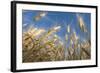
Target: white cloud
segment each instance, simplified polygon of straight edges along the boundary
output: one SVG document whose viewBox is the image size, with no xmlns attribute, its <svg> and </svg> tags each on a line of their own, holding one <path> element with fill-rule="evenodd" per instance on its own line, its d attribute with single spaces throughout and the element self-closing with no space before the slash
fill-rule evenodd
<svg viewBox="0 0 100 73">
<path fill-rule="evenodd" d="M 23 24 L 23 27 L 27 26 L 29 24 L 24 23 L 26 24 Z"/>
</svg>

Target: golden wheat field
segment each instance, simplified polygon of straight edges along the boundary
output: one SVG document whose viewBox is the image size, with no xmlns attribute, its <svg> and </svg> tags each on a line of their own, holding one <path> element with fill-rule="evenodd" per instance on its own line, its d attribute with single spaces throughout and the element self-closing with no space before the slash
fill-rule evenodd
<svg viewBox="0 0 100 73">
<path fill-rule="evenodd" d="M 29 30 L 23 31 L 22 36 L 22 47 L 23 45 L 22 54 L 22 61 L 23 63 L 34 62 L 38 62 L 55 61 L 61 61 L 78 60 L 82 60 L 91 59 L 91 42 L 90 37 L 88 38 L 86 38 L 87 35 L 90 35 L 90 31 L 89 33 L 88 28 L 85 24 L 85 22 L 82 17 L 78 14 L 76 14 L 77 19 L 77 23 L 78 25 L 73 24 L 77 29 L 78 27 L 78 31 L 77 31 L 71 27 L 71 25 L 69 24 L 65 27 L 61 26 L 63 25 L 55 25 L 47 29 L 43 28 L 38 28 L 35 26 L 31 26 L 27 29 Z M 34 18 L 35 21 L 37 22 L 41 21 L 42 23 L 42 17 L 44 17 L 48 14 L 49 17 L 49 14 L 47 13 L 41 12 L 40 11 L 40 15 L 36 15 Z M 85 36 L 85 39 L 81 39 L 80 34 L 80 32 L 84 33 Z M 59 34 L 64 34 L 64 36 L 60 37 Z M 63 31 L 64 27 L 66 31 L 62 32 L 59 31 Z M 46 17 L 45 21 L 47 19 Z M 59 21 L 61 20 L 60 18 Z M 79 34 L 76 33 L 78 32 Z M 61 39 L 63 38 L 64 40 Z"/>
</svg>

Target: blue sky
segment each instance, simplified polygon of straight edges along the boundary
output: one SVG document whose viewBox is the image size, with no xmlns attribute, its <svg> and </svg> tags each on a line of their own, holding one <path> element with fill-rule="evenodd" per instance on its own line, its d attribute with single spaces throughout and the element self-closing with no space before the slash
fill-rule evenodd
<svg viewBox="0 0 100 73">
<path fill-rule="evenodd" d="M 57 35 L 63 39 L 61 40 L 65 40 L 64 37 L 65 39 L 65 35 L 67 32 L 67 25 L 69 24 L 71 26 L 71 30 L 75 30 L 77 35 L 78 35 L 82 38 L 87 38 L 88 37 L 87 34 L 81 31 L 79 26 L 78 25 L 78 20 L 76 14 L 79 14 L 83 19 L 85 23 L 85 25 L 87 28 L 90 35 L 91 35 L 91 14 L 89 13 L 82 13 L 68 12 L 61 12 L 47 11 L 47 12 L 46 16 L 42 18 L 38 21 L 37 21 L 34 19 L 39 12 L 40 12 L 42 11 L 27 10 L 23 10 L 22 13 L 22 20 L 23 30 L 25 30 L 29 27 L 27 26 L 33 25 L 35 27 L 39 28 L 43 28 L 47 30 L 55 26 L 59 26 L 60 24 L 61 28 L 60 31 L 57 32 Z"/>
</svg>

